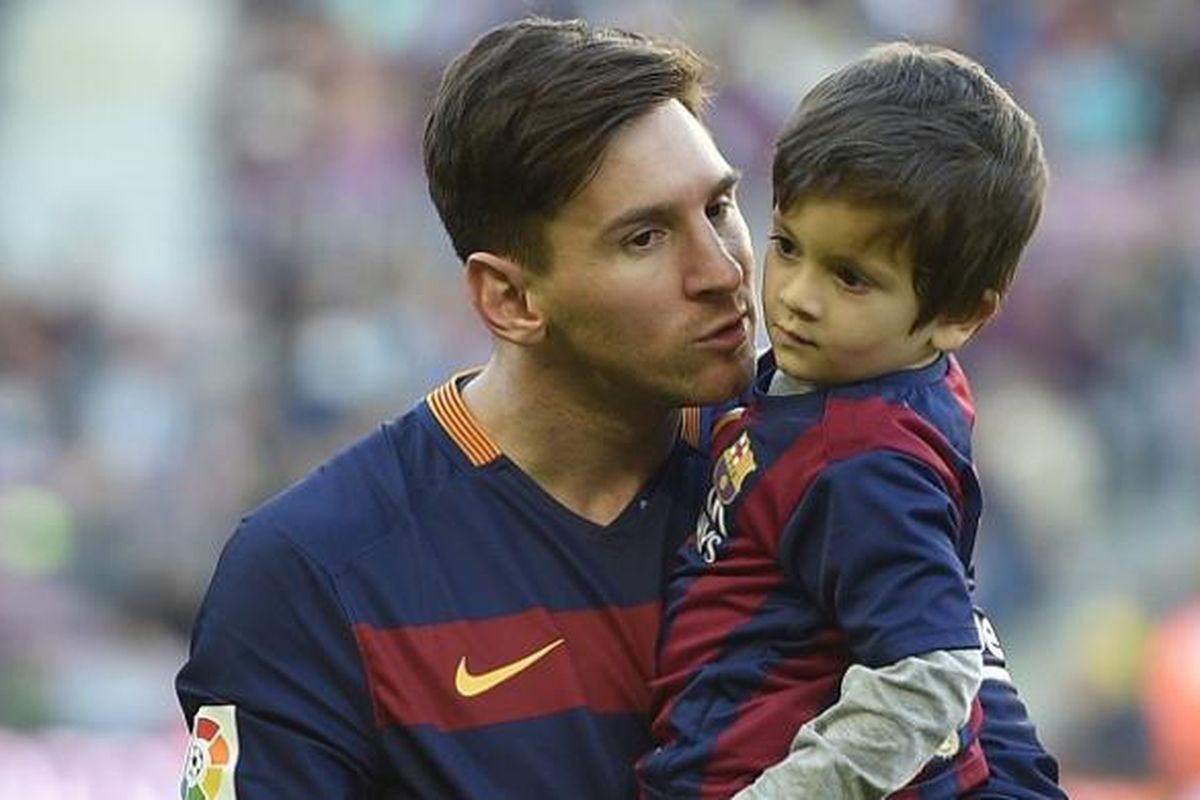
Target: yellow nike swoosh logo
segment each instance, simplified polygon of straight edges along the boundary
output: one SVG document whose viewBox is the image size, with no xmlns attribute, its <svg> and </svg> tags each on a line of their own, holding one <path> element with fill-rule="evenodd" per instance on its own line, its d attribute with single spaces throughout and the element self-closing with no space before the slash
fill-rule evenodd
<svg viewBox="0 0 1200 800">
<path fill-rule="evenodd" d="M 560 638 L 524 657 L 510 663 L 477 675 L 470 673 L 467 667 L 467 659 L 464 655 L 458 663 L 455 678 L 455 688 L 462 697 L 473 697 L 488 691 L 525 670 L 544 657 L 566 640 Z"/>
</svg>

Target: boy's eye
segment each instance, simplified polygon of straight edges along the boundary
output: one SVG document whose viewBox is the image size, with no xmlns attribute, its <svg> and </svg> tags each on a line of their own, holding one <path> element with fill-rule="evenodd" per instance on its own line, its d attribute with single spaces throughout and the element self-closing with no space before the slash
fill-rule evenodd
<svg viewBox="0 0 1200 800">
<path fill-rule="evenodd" d="M 785 258 L 795 258 L 798 254 L 798 249 L 795 243 L 788 237 L 778 233 L 774 233 L 769 236 L 769 240 L 774 250 L 781 256 Z"/>
<path fill-rule="evenodd" d="M 856 270 L 848 267 L 840 267 L 835 270 L 835 275 L 838 281 L 847 288 L 853 290 L 860 290 L 868 288 L 871 284 L 868 278 Z"/>
</svg>

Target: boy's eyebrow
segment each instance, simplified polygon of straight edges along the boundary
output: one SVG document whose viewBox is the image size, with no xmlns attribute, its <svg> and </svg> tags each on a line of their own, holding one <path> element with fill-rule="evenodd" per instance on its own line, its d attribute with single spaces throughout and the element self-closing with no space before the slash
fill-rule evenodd
<svg viewBox="0 0 1200 800">
<path fill-rule="evenodd" d="M 846 252 L 838 250 L 823 253 L 822 258 L 827 261 L 844 262 L 857 268 L 876 271 L 881 268 L 874 263 L 863 259 L 860 249 L 854 248 Z M 795 238 L 795 234 L 788 225 L 783 215 L 777 210 L 772 211 L 772 228 L 781 231 L 789 237 Z"/>
<path fill-rule="evenodd" d="M 605 237 L 620 229 L 639 222 L 665 220 L 669 219 L 674 213 L 671 202 L 636 207 L 623 212 L 606 225 L 600 235 Z M 729 193 L 735 189 L 741 178 L 741 172 L 730 167 L 714 185 L 709 196 L 716 197 Z"/>
</svg>

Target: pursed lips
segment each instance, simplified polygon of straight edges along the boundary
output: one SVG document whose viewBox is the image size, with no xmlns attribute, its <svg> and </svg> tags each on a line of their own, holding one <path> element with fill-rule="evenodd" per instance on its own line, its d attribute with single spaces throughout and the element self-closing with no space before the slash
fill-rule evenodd
<svg viewBox="0 0 1200 800">
<path fill-rule="evenodd" d="M 708 330 L 710 331 L 697 338 L 702 342 L 717 340 L 738 334 L 744 334 L 749 316 L 749 311 L 743 311 L 735 317 L 727 320 Z"/>
</svg>

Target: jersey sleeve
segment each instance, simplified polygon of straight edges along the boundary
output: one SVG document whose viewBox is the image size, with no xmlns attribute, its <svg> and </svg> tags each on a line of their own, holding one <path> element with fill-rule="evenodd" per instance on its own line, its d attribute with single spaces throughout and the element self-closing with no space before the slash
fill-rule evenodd
<svg viewBox="0 0 1200 800">
<path fill-rule="evenodd" d="M 979 686 L 983 659 L 977 650 L 938 651 L 906 658 L 888 667 L 873 669 L 851 664 L 843 680 L 838 701 L 802 727 L 793 740 L 788 757 L 763 772 L 752 785 L 736 795 L 734 800 L 769 800 L 786 797 L 881 797 L 904 787 L 947 742 L 957 742 L 954 731 L 967 720 L 972 700 Z"/>
<path fill-rule="evenodd" d="M 183 797 L 191 799 L 189 783 L 207 792 L 194 796 L 359 798 L 369 796 L 374 762 L 370 701 L 355 640 L 329 577 L 281 532 L 250 519 L 237 530 L 223 552 L 194 626 L 189 657 L 176 679 L 177 694 L 192 734 L 184 777 Z M 216 788 L 228 786 L 234 794 L 216 794 Z"/>
<path fill-rule="evenodd" d="M 953 499 L 933 470 L 917 459 L 892 451 L 870 451 L 829 465 L 816 477 L 792 514 L 781 541 L 780 557 L 783 572 L 818 604 L 828 619 L 846 635 L 853 658 L 868 667 L 880 667 L 923 652 L 979 647 L 966 571 L 957 551 L 958 511 Z"/>
</svg>

